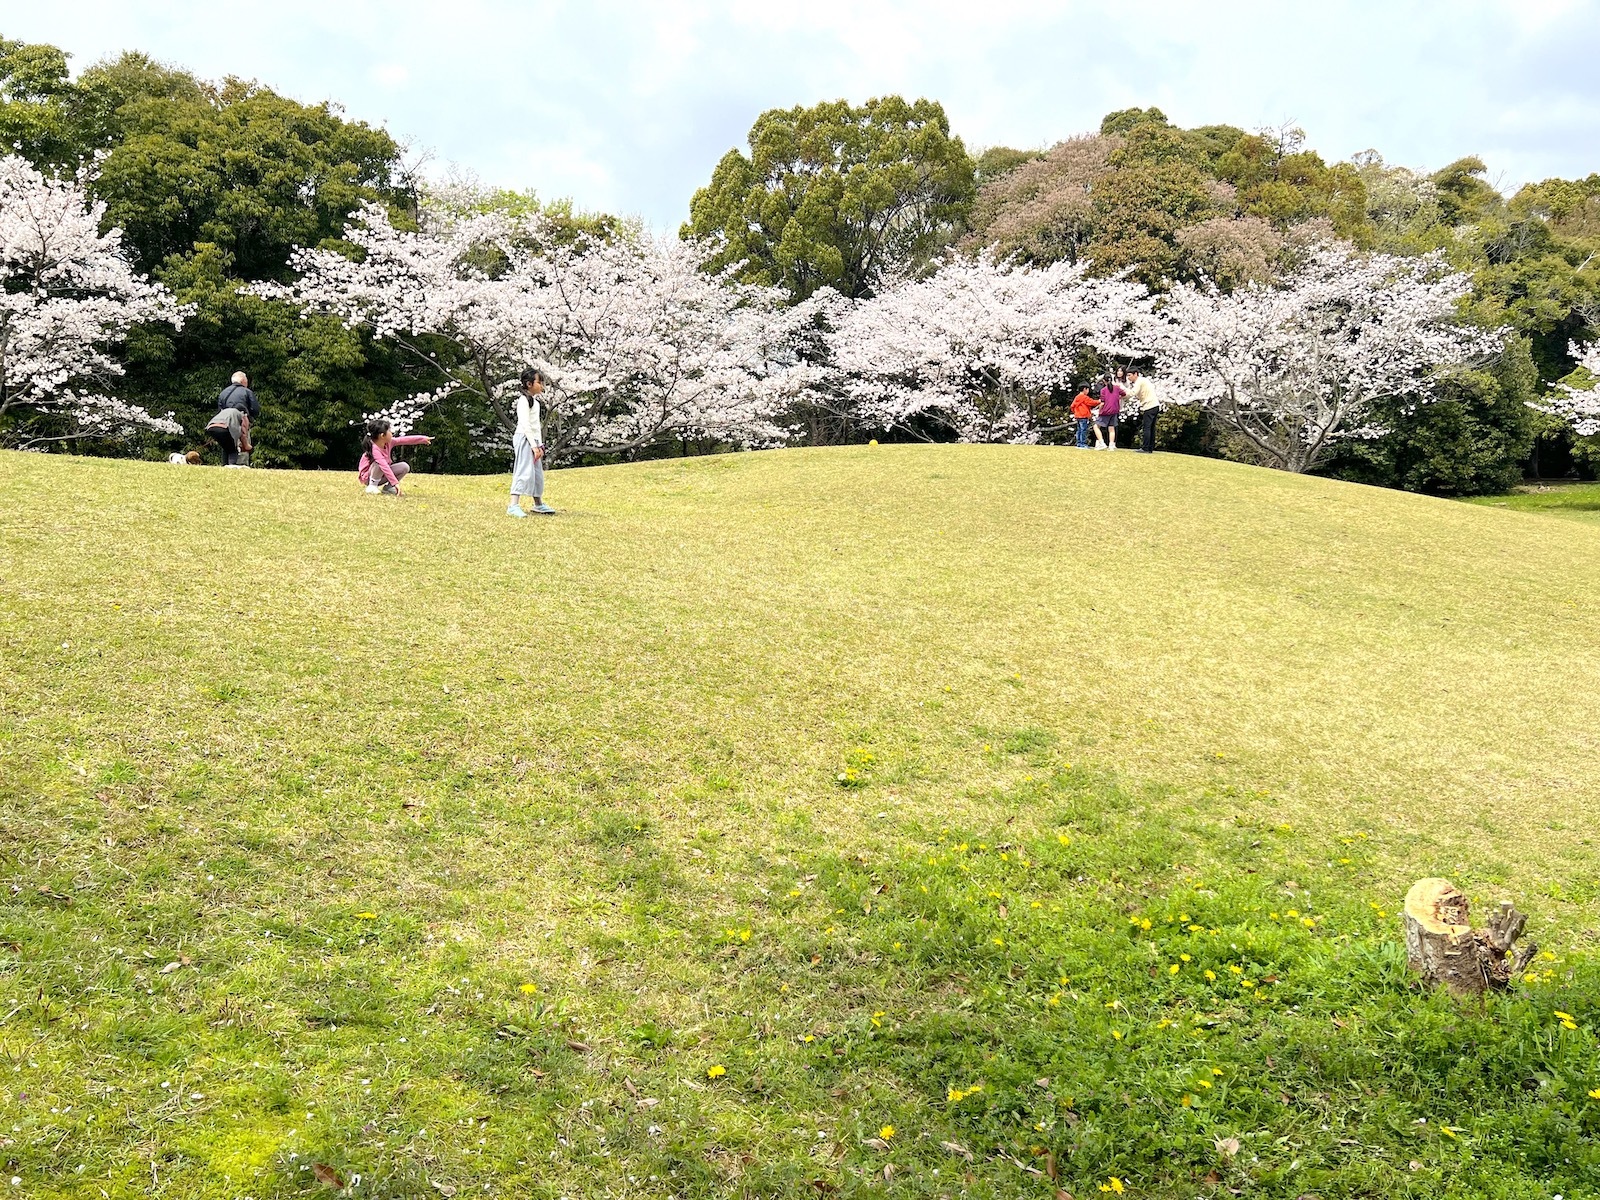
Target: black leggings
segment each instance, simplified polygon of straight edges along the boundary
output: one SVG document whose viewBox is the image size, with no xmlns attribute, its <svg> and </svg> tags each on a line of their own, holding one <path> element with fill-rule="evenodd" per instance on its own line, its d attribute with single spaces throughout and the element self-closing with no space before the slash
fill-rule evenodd
<svg viewBox="0 0 1600 1200">
<path fill-rule="evenodd" d="M 237 444 L 231 431 L 227 427 L 208 427 L 206 432 L 216 441 L 223 455 L 224 465 L 236 465 L 238 454 Z"/>
</svg>

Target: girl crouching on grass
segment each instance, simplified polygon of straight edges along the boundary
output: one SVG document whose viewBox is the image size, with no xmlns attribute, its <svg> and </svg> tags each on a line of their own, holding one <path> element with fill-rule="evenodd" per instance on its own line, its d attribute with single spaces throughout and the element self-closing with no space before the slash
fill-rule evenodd
<svg viewBox="0 0 1600 1200">
<path fill-rule="evenodd" d="M 390 421 L 383 419 L 368 420 L 364 452 L 358 467 L 358 478 L 366 487 L 367 494 L 400 495 L 400 482 L 410 471 L 409 463 L 392 463 L 391 453 L 394 447 L 431 444 L 431 438 L 421 435 L 397 437 L 392 434 Z"/>
</svg>

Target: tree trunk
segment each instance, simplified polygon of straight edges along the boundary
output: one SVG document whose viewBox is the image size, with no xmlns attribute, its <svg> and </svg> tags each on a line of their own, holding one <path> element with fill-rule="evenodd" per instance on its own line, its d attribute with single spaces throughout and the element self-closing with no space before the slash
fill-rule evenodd
<svg viewBox="0 0 1600 1200">
<path fill-rule="evenodd" d="M 1431 984 L 1445 986 L 1458 995 L 1479 995 L 1491 988 L 1506 988 L 1512 975 L 1522 971 L 1538 950 L 1531 942 L 1509 953 L 1528 920 L 1507 901 L 1501 901 L 1486 930 L 1474 931 L 1470 924 L 1468 899 L 1449 880 L 1430 878 L 1417 881 L 1406 896 L 1402 917 L 1409 965 Z"/>
</svg>

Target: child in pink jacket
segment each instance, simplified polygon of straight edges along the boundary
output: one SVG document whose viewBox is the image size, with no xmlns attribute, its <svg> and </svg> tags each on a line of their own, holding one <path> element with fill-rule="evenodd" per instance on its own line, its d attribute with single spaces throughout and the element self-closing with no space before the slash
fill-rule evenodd
<svg viewBox="0 0 1600 1200">
<path fill-rule="evenodd" d="M 431 444 L 431 438 L 424 436 L 392 436 L 390 421 L 382 419 L 373 419 L 368 421 L 365 449 L 358 468 L 358 477 L 370 494 L 400 495 L 400 482 L 409 472 L 409 464 L 392 462 L 392 451 L 394 447 Z"/>
</svg>

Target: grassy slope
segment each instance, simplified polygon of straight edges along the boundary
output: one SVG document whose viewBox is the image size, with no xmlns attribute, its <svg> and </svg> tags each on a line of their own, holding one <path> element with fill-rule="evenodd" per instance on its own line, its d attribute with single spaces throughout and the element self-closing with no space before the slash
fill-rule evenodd
<svg viewBox="0 0 1600 1200">
<path fill-rule="evenodd" d="M 1391 910 L 1413 877 L 1446 872 L 1476 895 L 1515 893 L 1562 965 L 1594 924 L 1600 528 L 1208 462 L 1028 449 L 880 447 L 669 462 L 553 475 L 560 521 L 506 521 L 496 480 L 417 479 L 403 503 L 367 498 L 346 478 L 8 456 L 0 458 L 0 1058 L 0 1151 L 39 1193 L 294 1194 L 313 1158 L 365 1176 L 357 1194 L 430 1194 L 428 1183 L 517 1194 L 714 1194 L 729 1190 L 1006 1194 L 1044 1186 L 1015 1165 L 1054 1150 L 1078 1192 L 1120 1171 L 1134 1190 L 1206 1193 L 1209 1176 L 1296 1196 L 1310 1179 L 1326 1195 L 1521 1187 L 1506 1158 L 1568 1165 L 1568 1197 L 1595 1183 L 1586 1133 L 1507 1143 L 1458 1162 L 1454 1141 L 1410 1146 L 1415 1116 L 1450 1119 L 1430 1050 L 1388 1062 L 1408 1036 L 1464 1054 L 1452 1009 L 1410 997 L 1394 964 Z M 1538 999 L 1517 1001 L 1469 1038 L 1496 1066 L 1534 1056 L 1567 1096 L 1594 1046 L 1553 1042 Z M 1262 1083 L 1226 1100 L 1195 1084 L 1196 1052 L 1154 1034 L 1161 1012 L 1216 1032 L 1207 1060 Z M 1369 984 L 1374 996 L 1365 1048 L 1323 1060 L 1307 1035 Z M 1208 955 L 1219 973 L 1298 981 L 1282 1006 L 1198 980 Z M 1395 1073 L 1394 1095 L 1349 1064 L 1364 1055 Z M 1518 1097 L 1510 1082 L 1474 1101 L 1487 1119 Z M 1237 1160 L 1209 1148 L 1230 1130 L 1247 1140 Z M 1151 1042 L 1117 1028 L 1124 998 Z M 978 1101 L 945 1096 L 984 1080 Z"/>
<path fill-rule="evenodd" d="M 1527 485 L 1508 495 L 1472 498 L 1471 502 L 1483 505 L 1573 518 L 1593 522 L 1600 522 L 1600 485 L 1594 484 Z"/>
</svg>

